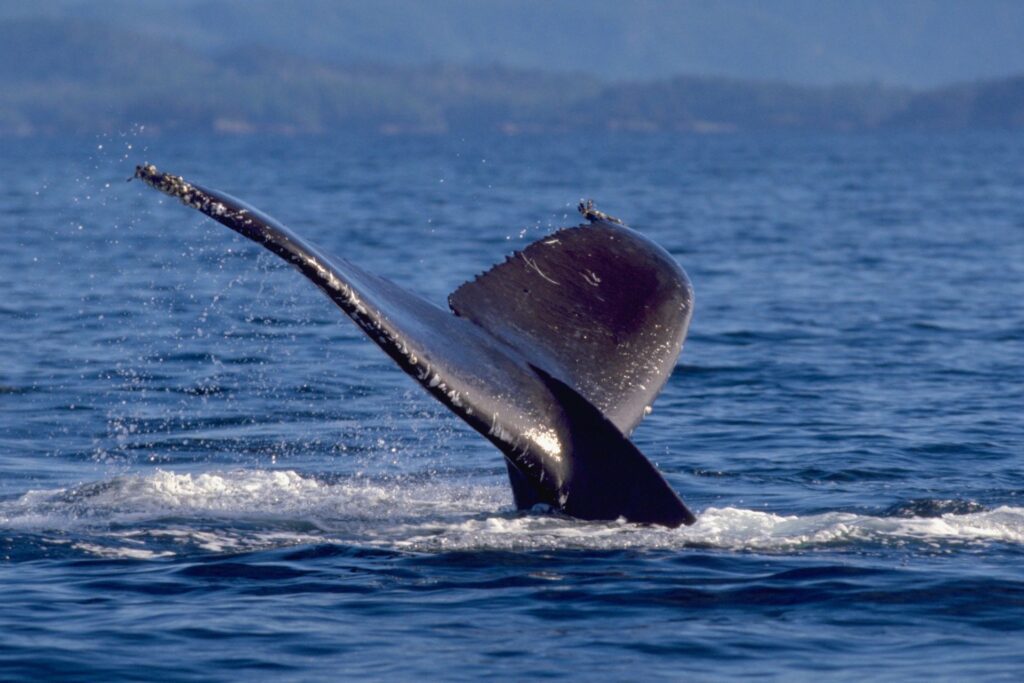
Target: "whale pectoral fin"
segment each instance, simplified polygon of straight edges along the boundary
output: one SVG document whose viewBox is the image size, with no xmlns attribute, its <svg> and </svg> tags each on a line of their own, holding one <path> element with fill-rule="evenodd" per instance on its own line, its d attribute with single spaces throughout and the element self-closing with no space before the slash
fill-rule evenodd
<svg viewBox="0 0 1024 683">
<path fill-rule="evenodd" d="M 672 372 L 683 343 L 692 312 L 692 289 L 684 272 L 667 252 L 644 236 L 620 224 L 596 219 L 592 224 L 563 229 L 533 243 L 456 290 L 449 296 L 450 309 L 515 347 L 535 365 L 564 380 L 602 412 L 621 432 L 628 434 L 638 424 Z"/>
<path fill-rule="evenodd" d="M 538 367 L 532 368 L 561 405 L 568 443 L 565 455 L 570 461 L 563 467 L 564 475 L 559 495 L 560 508 L 567 514 L 584 519 L 615 519 L 622 517 L 633 523 L 656 524 L 673 527 L 693 524 L 697 519 L 650 461 L 594 406 L 571 387 Z"/>
</svg>

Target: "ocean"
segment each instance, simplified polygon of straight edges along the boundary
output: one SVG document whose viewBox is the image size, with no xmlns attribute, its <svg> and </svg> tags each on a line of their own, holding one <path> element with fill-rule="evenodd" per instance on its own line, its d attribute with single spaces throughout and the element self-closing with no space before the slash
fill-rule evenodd
<svg viewBox="0 0 1024 683">
<path fill-rule="evenodd" d="M 950 133 L 518 136 L 163 136 L 136 131 L 89 138 L 4 140 L 0 169 L 0 680 L 236 681 L 399 680 L 1019 680 L 1024 650 L 1024 136 L 1010 132 Z M 633 438 L 700 519 L 693 527 L 667 529 L 515 511 L 501 455 L 408 378 L 318 291 L 287 265 L 214 222 L 127 178 L 144 161 L 247 200 L 322 246 L 435 301 L 516 249 L 579 219 L 574 206 L 585 197 L 664 246 L 688 272 L 697 296 L 689 337 L 670 381 Z"/>
</svg>

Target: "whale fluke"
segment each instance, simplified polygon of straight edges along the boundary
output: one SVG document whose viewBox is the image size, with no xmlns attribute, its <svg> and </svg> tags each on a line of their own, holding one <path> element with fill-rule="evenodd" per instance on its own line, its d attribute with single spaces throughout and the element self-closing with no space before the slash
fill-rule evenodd
<svg viewBox="0 0 1024 683">
<path fill-rule="evenodd" d="M 252 240 L 294 265 L 338 306 L 409 375 L 498 448 L 505 457 L 516 506 L 525 510 L 541 503 L 580 519 L 628 521 L 676 527 L 696 519 L 654 466 L 628 439 L 671 374 L 684 340 L 692 312 L 692 287 L 676 261 L 656 244 L 588 204 L 580 204 L 587 222 L 543 237 L 450 294 L 451 313 L 342 258 L 329 256 L 272 218 L 229 195 L 197 185 L 148 165 L 137 166 L 135 176 Z"/>
</svg>

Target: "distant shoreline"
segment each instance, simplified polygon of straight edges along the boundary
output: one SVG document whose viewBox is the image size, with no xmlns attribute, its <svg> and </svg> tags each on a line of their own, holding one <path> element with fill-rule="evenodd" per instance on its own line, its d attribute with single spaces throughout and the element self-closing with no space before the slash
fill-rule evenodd
<svg viewBox="0 0 1024 683">
<path fill-rule="evenodd" d="M 0 137 L 114 133 L 141 126 L 153 133 L 202 132 L 225 134 L 318 135 L 340 130 L 387 135 L 437 134 L 482 131 L 510 134 L 620 131 L 713 134 L 776 130 L 809 131 L 1024 129 L 1024 75 L 922 90 L 873 84 L 818 86 L 694 76 L 632 82 L 606 82 L 591 76 L 502 67 L 339 65 L 254 48 L 215 58 L 170 41 L 77 22 L 32 21 L 0 23 L 0 50 L 9 57 L 0 61 Z"/>
</svg>

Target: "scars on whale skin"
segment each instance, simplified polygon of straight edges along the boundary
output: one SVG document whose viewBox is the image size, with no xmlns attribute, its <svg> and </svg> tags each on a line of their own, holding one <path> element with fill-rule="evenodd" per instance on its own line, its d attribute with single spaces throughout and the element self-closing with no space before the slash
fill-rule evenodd
<svg viewBox="0 0 1024 683">
<path fill-rule="evenodd" d="M 315 284 L 407 373 L 436 398 L 497 447 L 504 456 L 517 508 L 526 509 L 542 504 L 585 520 L 617 520 L 674 527 L 695 522 L 695 518 L 660 473 L 628 439 L 671 374 L 683 344 L 692 312 L 693 290 L 685 273 L 664 249 L 588 204 L 580 204 L 586 223 L 547 235 L 459 288 L 448 297 L 449 312 L 348 261 L 323 252 L 271 217 L 233 197 L 142 164 L 134 176 L 274 252 Z"/>
</svg>

